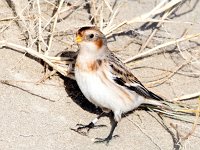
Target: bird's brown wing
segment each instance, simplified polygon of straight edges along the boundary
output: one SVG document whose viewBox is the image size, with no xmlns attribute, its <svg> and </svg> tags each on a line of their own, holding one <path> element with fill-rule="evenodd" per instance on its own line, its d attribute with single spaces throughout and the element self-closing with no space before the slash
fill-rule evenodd
<svg viewBox="0 0 200 150">
<path fill-rule="evenodd" d="M 158 100 L 164 100 L 161 97 L 153 93 L 146 88 L 142 84 L 131 72 L 115 55 L 111 52 L 110 52 L 107 58 L 108 58 L 108 62 L 109 64 L 110 70 L 112 74 L 114 82 L 121 86 L 128 88 L 130 90 L 134 91 L 138 94 L 145 97 L 146 98 Z"/>
</svg>

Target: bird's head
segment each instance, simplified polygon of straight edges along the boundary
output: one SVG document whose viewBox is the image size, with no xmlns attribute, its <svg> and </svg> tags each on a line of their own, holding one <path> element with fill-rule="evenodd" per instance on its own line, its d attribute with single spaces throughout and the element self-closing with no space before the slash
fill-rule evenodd
<svg viewBox="0 0 200 150">
<path fill-rule="evenodd" d="M 80 48 L 80 50 L 82 50 L 87 51 L 91 53 L 95 53 L 100 51 L 104 49 L 105 48 L 102 48 L 107 46 L 107 42 L 105 37 L 103 33 L 96 28 L 94 27 L 83 27 L 81 28 L 80 28 L 76 34 L 76 41 L 78 44 Z"/>
</svg>

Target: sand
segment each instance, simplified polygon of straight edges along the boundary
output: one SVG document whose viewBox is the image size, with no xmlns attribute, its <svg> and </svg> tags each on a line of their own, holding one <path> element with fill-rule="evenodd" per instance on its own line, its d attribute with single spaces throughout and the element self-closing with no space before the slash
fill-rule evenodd
<svg viewBox="0 0 200 150">
<path fill-rule="evenodd" d="M 107 125 L 104 128 L 92 129 L 86 137 L 71 130 L 71 128 L 75 128 L 77 123 L 87 124 L 97 116 L 98 110 L 86 100 L 80 91 L 75 81 L 59 75 L 54 76 L 40 84 L 36 83 L 43 77 L 44 68 L 38 60 L 15 49 L 4 47 L 0 49 L 0 110 L 0 149 L 5 150 L 53 150 L 76 149 L 86 150 L 95 149 L 115 149 L 154 150 L 159 149 L 168 150 L 181 148 L 195 150 L 199 149 L 200 139 L 200 128 L 198 126 L 194 134 L 185 141 L 181 141 L 181 145 L 179 145 L 179 136 L 174 129 L 170 127 L 170 123 L 177 124 L 182 135 L 186 135 L 192 129 L 192 124 L 183 123 L 166 117 L 165 121 L 168 126 L 164 127 L 161 120 L 156 113 L 139 109 L 130 114 L 122 119 L 115 130 L 114 134 L 120 136 L 111 141 L 107 147 L 105 144 L 94 144 L 95 137 L 106 137 L 110 129 L 110 120 L 105 116 L 97 123 Z M 193 56 L 199 59 L 183 67 L 172 77 L 162 84 L 149 89 L 169 99 L 181 96 L 187 94 L 191 94 L 199 91 L 200 80 L 199 47 L 200 41 L 198 37 L 187 42 L 180 43 L 180 48 L 183 52 L 181 54 L 178 48 L 173 45 L 166 48 L 161 52 L 127 64 L 139 80 L 146 85 L 151 81 L 159 78 L 157 77 L 166 71 L 162 70 L 173 70 L 185 62 L 183 55 L 187 58 Z M 181 37 L 185 31 L 189 34 L 194 34 L 200 32 L 199 24 L 181 23 L 179 22 L 191 22 L 200 23 L 200 5 L 198 0 L 192 0 L 186 2 L 174 13 L 170 17 L 176 23 L 165 23 L 152 40 L 148 46 L 150 48 L 154 47 L 162 43 Z M 135 23 L 135 24 L 123 27 L 119 30 L 130 31 L 109 38 L 109 48 L 119 57 L 124 60 L 141 52 L 139 48 L 151 32 L 152 26 L 146 26 L 142 28 L 143 23 Z M 145 12 L 149 12 L 159 1 L 145 0 L 136 1 L 128 0 L 123 3 L 114 23 L 119 23 L 126 19 L 128 20 Z M 76 27 L 89 24 L 87 10 L 81 7 L 74 13 L 70 14 L 68 18 L 63 20 L 56 25 L 56 32 L 67 31 Z M 16 22 L 12 21 L 8 28 L 0 33 L 0 40 L 6 40 L 26 47 L 22 31 Z M 67 36 L 57 36 L 53 41 L 51 55 L 67 50 L 76 51 L 78 47 L 69 45 L 73 40 L 73 35 Z M 0 0 L 1 11 L 0 9 L 1 18 L 13 17 L 13 13 L 7 2 Z M 44 3 L 41 7 L 42 12 L 47 12 L 45 17 L 49 18 L 52 11 L 52 7 Z M 20 0 L 16 2 L 16 10 L 19 11 L 26 6 L 28 2 Z M 0 28 L 1 30 L 11 21 L 1 21 Z M 34 25 L 30 21 L 27 26 Z M 61 16 L 64 17 L 69 13 L 67 12 Z M 108 16 L 108 9 L 104 14 Z M 32 15 L 35 13 L 30 11 L 32 13 L 26 15 Z M 192 100 L 196 102 L 197 98 Z M 37 49 L 34 44 L 33 48 Z"/>
</svg>

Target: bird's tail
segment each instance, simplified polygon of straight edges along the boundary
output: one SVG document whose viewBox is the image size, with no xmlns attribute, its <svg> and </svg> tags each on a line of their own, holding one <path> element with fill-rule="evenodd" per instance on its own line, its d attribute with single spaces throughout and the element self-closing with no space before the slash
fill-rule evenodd
<svg viewBox="0 0 200 150">
<path fill-rule="evenodd" d="M 153 99 L 161 101 L 165 101 L 163 100 L 165 99 L 157 95 L 150 91 L 148 91 L 149 96 L 152 100 Z"/>
<path fill-rule="evenodd" d="M 156 107 L 160 109 L 171 110 L 173 111 L 173 108 L 171 108 L 171 104 L 169 103 L 172 103 L 168 101 L 164 98 L 160 96 L 157 96 L 159 95 L 152 93 L 154 92 L 148 91 L 149 93 L 149 97 L 147 97 L 147 100 L 146 98 L 144 104 L 151 105 Z"/>
<path fill-rule="evenodd" d="M 173 107 L 172 109 L 170 104 L 169 106 L 169 103 L 164 100 L 162 101 L 153 100 L 149 99 L 146 99 L 144 103 L 144 105 L 152 105 L 152 107 L 160 109 L 171 110 L 173 111 Z"/>
<path fill-rule="evenodd" d="M 166 100 L 160 101 L 156 100 L 146 99 L 145 104 L 141 106 L 143 107 L 144 105 L 144 108 L 158 113 L 163 115 L 164 116 L 178 120 L 182 121 L 191 122 L 191 123 L 194 122 L 195 112 L 199 112 L 199 110 L 192 105 L 187 104 L 187 105 L 181 102 L 175 102 Z M 199 106 L 200 108 L 200 103 Z M 200 125 L 200 122 L 198 122 L 199 123 Z"/>
</svg>

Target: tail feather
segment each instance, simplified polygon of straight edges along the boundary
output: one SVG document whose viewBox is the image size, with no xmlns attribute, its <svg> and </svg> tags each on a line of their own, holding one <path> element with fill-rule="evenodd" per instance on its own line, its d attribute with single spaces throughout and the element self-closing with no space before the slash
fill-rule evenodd
<svg viewBox="0 0 200 150">
<path fill-rule="evenodd" d="M 144 103 L 145 104 L 151 105 L 158 106 L 162 107 L 163 105 L 164 104 L 159 101 L 147 99 L 146 100 Z"/>
<path fill-rule="evenodd" d="M 145 102 L 144 103 L 144 104 L 156 106 L 162 109 L 171 110 L 172 110 L 171 106 L 169 105 L 165 99 L 157 95 L 150 91 L 148 91 L 148 96 L 145 98 L 147 98 Z"/>
<path fill-rule="evenodd" d="M 156 100 L 163 101 L 165 100 L 161 97 L 157 95 L 150 91 L 149 92 L 149 97 L 147 98 L 155 99 Z"/>
</svg>

